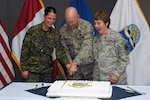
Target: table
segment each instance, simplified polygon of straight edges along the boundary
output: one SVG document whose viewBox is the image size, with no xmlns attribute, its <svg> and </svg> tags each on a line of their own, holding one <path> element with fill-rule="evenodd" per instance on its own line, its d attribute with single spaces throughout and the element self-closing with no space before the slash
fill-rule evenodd
<svg viewBox="0 0 150 100">
<path fill-rule="evenodd" d="M 30 89 L 35 88 L 36 84 L 39 85 L 36 87 L 42 87 L 42 83 L 38 83 L 22 82 L 13 82 L 11 83 L 7 86 L 0 90 L 0 100 L 71 100 L 69 99 L 74 100 L 99 100 L 101 99 L 87 98 L 58 98 L 52 99 L 54 98 L 49 98 L 42 96 L 38 95 L 25 91 L 26 90 Z M 150 86 L 135 86 L 129 85 L 129 87 L 133 88 L 135 90 L 146 93 L 147 94 L 136 96 L 130 97 L 122 99 L 120 100 L 149 100 L 150 98 Z M 128 86 L 126 85 L 117 85 L 118 87 L 125 88 Z M 45 87 L 46 86 L 50 86 L 52 84 L 50 83 L 43 83 Z"/>
</svg>

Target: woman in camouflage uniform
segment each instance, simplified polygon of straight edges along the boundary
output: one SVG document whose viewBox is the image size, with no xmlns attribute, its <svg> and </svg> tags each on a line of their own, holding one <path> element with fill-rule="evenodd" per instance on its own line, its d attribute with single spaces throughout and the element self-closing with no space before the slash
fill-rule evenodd
<svg viewBox="0 0 150 100">
<path fill-rule="evenodd" d="M 38 82 L 52 82 L 52 75 L 53 67 L 51 55 L 55 47 L 56 50 L 56 53 L 57 59 L 65 64 L 69 63 L 69 61 L 64 51 L 60 41 L 60 35 L 58 31 L 54 28 L 52 28 L 52 25 L 55 23 L 56 19 L 56 12 L 55 8 L 51 7 L 47 7 L 45 10 L 44 19 L 45 20 L 41 23 L 30 28 L 27 32 L 24 40 L 23 43 L 21 55 L 21 61 L 22 75 L 27 81 Z"/>
<path fill-rule="evenodd" d="M 121 36 L 121 34 L 109 28 L 110 21 L 110 17 L 109 16 L 106 12 L 100 11 L 96 13 L 94 17 L 94 21 L 95 25 L 94 25 L 99 34 L 94 38 L 93 45 L 93 51 L 95 62 L 95 64 L 93 74 L 93 80 L 104 81 L 109 81 L 113 84 L 127 84 L 127 81 L 126 68 L 129 63 L 129 52 L 126 40 Z"/>
</svg>

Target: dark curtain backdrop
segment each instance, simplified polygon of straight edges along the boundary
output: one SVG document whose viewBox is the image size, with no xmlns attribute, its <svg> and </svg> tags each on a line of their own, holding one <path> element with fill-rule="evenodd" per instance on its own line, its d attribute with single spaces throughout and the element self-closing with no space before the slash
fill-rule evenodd
<svg viewBox="0 0 150 100">
<path fill-rule="evenodd" d="M 22 7 L 24 3 L 24 0 L 0 0 L 0 19 L 3 23 L 5 26 L 7 30 L 9 35 L 9 40 L 11 46 L 12 37 L 15 26 L 21 11 Z M 56 8 L 57 12 L 57 20 L 55 25 L 57 29 L 59 29 L 61 24 L 64 19 L 64 14 L 65 8 L 69 6 L 71 0 L 43 0 L 45 6 L 52 6 Z M 95 12 L 99 10 L 104 10 L 110 13 L 111 13 L 112 10 L 117 0 L 87 0 L 87 3 L 93 15 L 94 15 Z M 149 10 L 150 8 L 149 3 L 150 5 L 150 0 L 139 0 L 140 5 L 149 23 L 150 21 L 150 15 Z M 16 80 L 20 80 L 21 79 L 19 71 L 16 67 L 14 64 L 14 66 L 16 74 Z"/>
</svg>

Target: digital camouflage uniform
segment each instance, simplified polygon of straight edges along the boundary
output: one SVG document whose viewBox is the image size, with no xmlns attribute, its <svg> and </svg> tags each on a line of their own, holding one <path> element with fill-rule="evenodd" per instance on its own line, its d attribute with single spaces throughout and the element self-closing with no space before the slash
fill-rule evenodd
<svg viewBox="0 0 150 100">
<path fill-rule="evenodd" d="M 115 84 L 127 84 L 127 81 L 126 68 L 129 63 L 129 50 L 127 45 L 127 41 L 118 33 L 112 30 L 109 31 L 111 32 L 107 35 L 98 35 L 94 38 L 93 47 L 93 51 L 94 55 L 95 63 L 93 74 L 93 80 L 104 81 L 108 81 L 110 80 L 110 76 L 113 74 L 117 75 L 119 77 L 119 81 Z"/>
<path fill-rule="evenodd" d="M 69 63 L 69 60 L 65 54 L 66 54 L 64 51 L 60 41 L 60 34 L 56 29 L 52 28 L 51 27 L 48 31 L 44 31 L 42 28 L 42 24 L 38 24 L 38 25 L 32 27 L 28 30 L 24 39 L 22 48 L 21 57 L 21 65 L 22 71 L 29 71 L 29 76 L 27 80 L 28 81 L 36 81 L 51 82 L 53 66 L 52 64 L 52 60 L 51 55 L 55 47 L 56 51 L 56 55 L 57 59 L 65 64 Z"/>
<path fill-rule="evenodd" d="M 64 47 L 66 52 L 67 52 L 67 56 L 69 57 L 70 61 L 71 63 L 71 61 L 75 62 L 78 66 L 77 72 L 73 75 L 74 79 L 85 79 L 90 80 L 92 79 L 93 65 L 92 47 L 93 35 L 93 29 L 92 25 L 88 22 L 82 19 L 80 19 L 78 23 L 78 27 L 75 29 L 71 30 L 66 24 L 62 27 L 61 27 L 60 31 L 61 35 L 61 41 Z"/>
</svg>

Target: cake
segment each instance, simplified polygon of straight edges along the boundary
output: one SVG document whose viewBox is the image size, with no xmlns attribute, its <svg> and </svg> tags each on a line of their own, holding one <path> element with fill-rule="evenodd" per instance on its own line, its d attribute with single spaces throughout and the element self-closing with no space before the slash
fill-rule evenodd
<svg viewBox="0 0 150 100">
<path fill-rule="evenodd" d="M 69 80 L 65 81 L 64 79 L 64 81 L 58 80 L 60 81 L 55 81 L 48 89 L 46 95 L 48 97 L 79 97 L 96 98 L 111 98 L 112 92 L 112 87 L 110 83 L 111 82 L 101 81 L 90 81 L 74 80 Z"/>
</svg>

